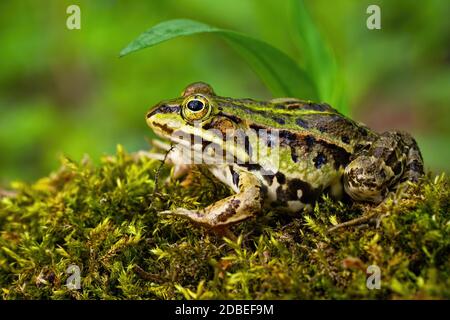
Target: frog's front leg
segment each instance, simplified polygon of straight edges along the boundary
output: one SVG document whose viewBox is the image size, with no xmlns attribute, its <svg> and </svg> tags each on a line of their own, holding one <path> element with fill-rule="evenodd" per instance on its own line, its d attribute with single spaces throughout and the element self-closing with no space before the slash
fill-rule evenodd
<svg viewBox="0 0 450 320">
<path fill-rule="evenodd" d="M 239 191 L 238 193 L 218 201 L 203 209 L 197 210 L 190 210 L 182 208 L 175 209 L 174 211 L 165 211 L 161 214 L 171 214 L 181 216 L 189 219 L 195 222 L 210 228 L 220 228 L 243 220 L 255 215 L 261 211 L 263 198 L 262 191 L 262 183 L 252 174 L 242 170 L 239 174 Z"/>
<path fill-rule="evenodd" d="M 344 187 L 347 194 L 356 201 L 366 201 L 375 203 L 379 203 L 385 198 L 389 191 L 397 187 L 398 182 L 409 181 L 417 182 L 418 178 L 423 174 L 423 161 L 419 150 L 415 141 L 409 134 L 401 132 L 384 132 L 378 139 L 373 142 L 368 150 L 362 150 L 348 165 L 345 169 L 344 176 Z"/>
<path fill-rule="evenodd" d="M 151 144 L 157 149 L 162 151 L 162 153 L 158 153 L 145 151 L 139 151 L 136 155 L 140 157 L 141 156 L 151 159 L 159 160 L 164 162 L 167 164 L 172 165 L 171 175 L 168 178 L 166 182 L 173 180 L 177 180 L 183 177 L 191 171 L 193 165 L 188 161 L 191 159 L 186 159 L 185 153 L 176 145 L 172 145 L 158 140 L 151 140 Z"/>
</svg>

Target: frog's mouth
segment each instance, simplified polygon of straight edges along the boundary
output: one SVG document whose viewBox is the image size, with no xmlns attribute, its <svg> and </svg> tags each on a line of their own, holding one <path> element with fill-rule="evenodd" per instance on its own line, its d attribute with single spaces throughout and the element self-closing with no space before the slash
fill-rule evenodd
<svg viewBox="0 0 450 320">
<path fill-rule="evenodd" d="M 146 115 L 146 119 L 147 125 L 155 131 L 155 133 L 163 137 L 167 137 L 171 135 L 173 131 L 181 127 L 183 124 L 180 118 L 181 106 L 177 103 L 173 103 L 161 102 L 153 107 Z"/>
<path fill-rule="evenodd" d="M 175 130 L 180 129 L 183 125 L 183 123 L 179 116 L 171 112 L 167 113 L 161 112 L 161 108 L 156 108 L 148 112 L 146 119 L 147 125 L 158 135 L 164 138 L 168 138 L 172 135 Z"/>
</svg>

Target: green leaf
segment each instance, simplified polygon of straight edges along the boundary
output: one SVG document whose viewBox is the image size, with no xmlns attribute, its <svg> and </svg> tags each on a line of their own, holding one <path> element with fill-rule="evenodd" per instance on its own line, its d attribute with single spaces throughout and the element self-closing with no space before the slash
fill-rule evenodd
<svg viewBox="0 0 450 320">
<path fill-rule="evenodd" d="M 160 43 L 177 37 L 182 36 L 204 33 L 214 33 L 218 34 L 226 40 L 248 63 L 272 92 L 275 96 L 295 97 L 314 100 L 318 99 L 316 87 L 306 72 L 302 69 L 288 56 L 278 49 L 262 41 L 234 31 L 214 27 L 206 24 L 191 20 L 183 19 L 165 21 L 156 25 L 140 35 L 126 47 L 121 51 L 120 56 L 124 56 L 128 54 Z"/>
<path fill-rule="evenodd" d="M 305 68 L 311 76 L 316 84 L 317 89 L 320 100 L 330 103 L 344 113 L 348 113 L 344 95 L 343 96 L 344 86 L 343 76 L 339 75 L 337 64 L 334 55 L 318 31 L 305 6 L 303 0 L 291 0 L 292 6 L 293 22 L 297 32 L 298 47 L 303 54 L 305 61 Z"/>
</svg>

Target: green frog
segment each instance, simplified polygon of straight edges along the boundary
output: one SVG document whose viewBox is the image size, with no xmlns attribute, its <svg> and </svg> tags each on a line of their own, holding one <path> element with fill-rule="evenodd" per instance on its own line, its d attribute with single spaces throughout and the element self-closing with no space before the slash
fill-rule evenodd
<svg viewBox="0 0 450 320">
<path fill-rule="evenodd" d="M 327 104 L 291 98 L 279 98 L 268 101 L 229 98 L 216 95 L 211 86 L 201 81 L 190 85 L 183 91 L 181 97 L 160 102 L 147 113 L 146 121 L 156 134 L 171 141 L 172 146 L 159 144 L 169 152 L 163 157 L 174 165 L 174 176 L 178 177 L 190 170 L 194 164 L 204 166 L 216 177 L 232 189 L 235 193 L 200 210 L 190 210 L 183 208 L 162 212 L 184 217 L 209 228 L 219 228 L 228 226 L 259 214 L 265 206 L 280 206 L 292 212 L 311 209 L 323 193 L 337 199 L 347 198 L 353 201 L 380 204 L 388 194 L 409 181 L 417 182 L 424 173 L 422 156 L 416 142 L 408 133 L 396 131 L 377 133 L 362 124 L 349 119 Z"/>
</svg>

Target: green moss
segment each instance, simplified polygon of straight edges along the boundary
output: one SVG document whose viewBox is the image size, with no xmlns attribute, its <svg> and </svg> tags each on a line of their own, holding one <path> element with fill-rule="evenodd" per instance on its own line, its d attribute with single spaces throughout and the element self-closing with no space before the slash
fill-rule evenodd
<svg viewBox="0 0 450 320">
<path fill-rule="evenodd" d="M 232 241 L 194 226 L 179 218 L 158 216 L 158 211 L 177 206 L 202 206 L 227 195 L 229 191 L 204 173 L 196 172 L 188 189 L 176 183 L 165 186 L 162 182 L 169 170 L 164 169 L 160 176 L 159 188 L 154 192 L 155 182 L 154 178 L 160 162 L 128 154 L 119 147 L 116 157 L 105 157 L 99 167 L 94 167 L 87 158 L 78 164 L 64 158 L 59 171 L 30 185 L 17 182 L 12 184 L 15 194 L 4 194 L 0 201 L 0 293 L 4 299 L 59 299 L 64 298 L 87 299 L 164 299 L 203 298 L 256 299 L 389 298 L 450 298 L 450 206 L 449 181 L 445 176 L 428 177 L 420 185 L 413 187 L 413 195 L 390 201 L 379 209 L 378 227 L 375 223 L 326 232 L 334 224 L 351 219 L 376 209 L 359 205 L 347 205 L 324 198 L 310 215 L 293 215 L 272 211 L 231 228 L 239 239 Z M 369 290 L 366 286 L 366 267 L 375 264 L 381 269 L 381 290 Z M 81 268 L 81 290 L 70 290 L 65 285 L 69 275 L 65 272 L 72 263 Z"/>
</svg>

